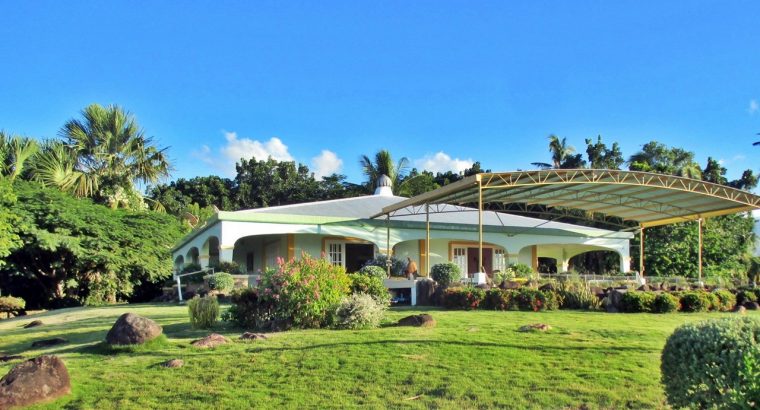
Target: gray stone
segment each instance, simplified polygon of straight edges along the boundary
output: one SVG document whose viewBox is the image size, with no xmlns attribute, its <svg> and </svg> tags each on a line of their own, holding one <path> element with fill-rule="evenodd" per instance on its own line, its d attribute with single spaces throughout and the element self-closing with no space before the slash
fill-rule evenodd
<svg viewBox="0 0 760 410">
<path fill-rule="evenodd" d="M 142 344 L 151 340 L 162 334 L 162 327 L 152 320 L 132 313 L 125 313 L 117 319 L 113 326 L 109 331 L 106 337 L 106 343 L 113 345 L 125 345 Z"/>
<path fill-rule="evenodd" d="M 0 409 L 26 406 L 55 399 L 69 393 L 71 388 L 69 374 L 62 360 L 54 356 L 41 356 L 20 363 L 12 368 L 0 381 Z"/>
</svg>

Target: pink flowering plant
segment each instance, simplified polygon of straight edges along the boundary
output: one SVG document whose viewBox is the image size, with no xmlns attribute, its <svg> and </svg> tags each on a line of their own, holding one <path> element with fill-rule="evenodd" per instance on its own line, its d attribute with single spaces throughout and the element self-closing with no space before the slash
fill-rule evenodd
<svg viewBox="0 0 760 410">
<path fill-rule="evenodd" d="M 262 275 L 257 294 L 262 303 L 270 303 L 274 308 L 274 314 L 277 320 L 286 321 L 293 326 L 303 328 L 315 328 L 322 327 L 328 324 L 331 313 L 344 297 L 350 294 L 350 280 L 343 267 L 333 265 L 325 258 L 316 259 L 307 254 L 302 254 L 301 258 L 288 261 L 278 258 L 278 268 L 266 270 Z"/>
</svg>

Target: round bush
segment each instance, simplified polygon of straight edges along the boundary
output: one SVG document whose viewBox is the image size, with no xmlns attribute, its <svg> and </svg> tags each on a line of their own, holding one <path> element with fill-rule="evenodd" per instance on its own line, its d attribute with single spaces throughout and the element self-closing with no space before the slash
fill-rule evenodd
<svg viewBox="0 0 760 410">
<path fill-rule="evenodd" d="M 444 288 L 446 288 L 457 282 L 461 279 L 461 271 L 458 265 L 450 262 L 433 265 L 431 269 L 431 276 L 438 284 Z"/>
<path fill-rule="evenodd" d="M 535 273 L 531 267 L 525 264 L 518 263 L 510 267 L 514 271 L 516 276 L 522 278 L 533 278 L 535 275 Z"/>
<path fill-rule="evenodd" d="M 234 279 L 232 275 L 224 272 L 220 272 L 211 275 L 207 278 L 209 290 L 214 290 L 222 292 L 226 292 L 231 291 L 234 287 Z"/>
<path fill-rule="evenodd" d="M 379 301 L 387 305 L 390 301 L 390 294 L 388 290 L 385 286 L 382 279 L 376 276 L 362 273 L 349 274 L 351 281 L 351 292 L 356 294 L 360 293 L 367 294 L 374 297 Z"/>
<path fill-rule="evenodd" d="M 358 294 L 353 294 L 343 299 L 337 307 L 334 314 L 333 323 L 334 327 L 341 329 L 365 329 L 378 327 L 385 314 L 387 304 L 380 301 L 370 295 L 363 293 Z"/>
<path fill-rule="evenodd" d="M 653 305 L 655 298 L 655 293 L 644 291 L 628 291 L 622 295 L 620 303 L 620 311 L 628 313 L 640 313 L 651 312 L 653 309 Z"/>
<path fill-rule="evenodd" d="M 706 292 L 700 291 L 683 292 L 680 297 L 680 302 L 682 311 L 687 312 L 706 312 L 712 307 L 712 300 L 708 297 Z"/>
<path fill-rule="evenodd" d="M 663 292 L 656 295 L 654 298 L 652 305 L 652 313 L 668 313 L 677 312 L 680 307 L 680 302 L 678 297 L 674 295 L 667 293 Z"/>
<path fill-rule="evenodd" d="M 372 265 L 366 265 L 360 269 L 358 273 L 378 278 L 382 280 L 387 278 L 387 273 L 386 269 L 378 266 Z"/>
<path fill-rule="evenodd" d="M 25 303 L 24 299 L 10 296 L 6 296 L 4 297 L 0 297 L 0 313 L 5 313 L 9 316 L 11 313 L 16 314 L 21 311 L 25 309 Z"/>
<path fill-rule="evenodd" d="M 675 408 L 687 407 L 692 408 L 743 408 L 748 402 L 748 396 L 758 396 L 756 375 L 752 375 L 752 369 L 745 368 L 747 363 L 758 358 L 760 353 L 760 319 L 748 317 L 734 317 L 687 324 L 680 327 L 669 337 L 663 350 L 661 366 L 663 383 L 669 404 Z"/>
<path fill-rule="evenodd" d="M 714 291 L 713 293 L 718 300 L 719 304 L 716 308 L 716 310 L 729 311 L 733 309 L 736 304 L 736 296 L 728 290 L 723 289 L 719 289 Z"/>
</svg>

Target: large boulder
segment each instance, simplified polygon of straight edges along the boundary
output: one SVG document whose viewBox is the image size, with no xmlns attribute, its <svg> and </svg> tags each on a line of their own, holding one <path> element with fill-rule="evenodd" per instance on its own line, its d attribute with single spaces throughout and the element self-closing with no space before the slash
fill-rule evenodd
<svg viewBox="0 0 760 410">
<path fill-rule="evenodd" d="M 216 333 L 212 333 L 205 337 L 194 341 L 190 345 L 201 348 L 211 348 L 230 342 L 227 338 L 221 335 Z"/>
<path fill-rule="evenodd" d="M 436 282 L 431 279 L 427 278 L 419 278 L 416 285 L 417 295 L 417 305 L 427 306 L 434 305 L 434 297 L 436 290 Z"/>
<path fill-rule="evenodd" d="M 107 334 L 106 338 L 106 342 L 111 345 L 125 345 L 142 344 L 151 340 L 162 334 L 162 327 L 152 320 L 132 313 L 126 313 L 119 317 Z"/>
<path fill-rule="evenodd" d="M 22 362 L 12 368 L 0 381 L 0 409 L 27 406 L 41 402 L 55 399 L 69 393 L 71 388 L 69 374 L 62 360 L 54 356 L 42 356 Z"/>
<path fill-rule="evenodd" d="M 429 314 L 422 314 L 418 315 L 414 315 L 408 316 L 403 318 L 398 321 L 398 326 L 403 326 L 426 327 L 435 327 L 436 323 L 435 319 Z"/>
<path fill-rule="evenodd" d="M 743 307 L 748 310 L 758 310 L 760 309 L 760 305 L 758 302 L 750 301 L 746 301 L 745 303 L 744 301 Z"/>
<path fill-rule="evenodd" d="M 610 313 L 615 313 L 620 311 L 620 303 L 624 294 L 629 290 L 626 289 L 611 289 L 607 294 L 605 298 L 605 309 Z"/>
</svg>

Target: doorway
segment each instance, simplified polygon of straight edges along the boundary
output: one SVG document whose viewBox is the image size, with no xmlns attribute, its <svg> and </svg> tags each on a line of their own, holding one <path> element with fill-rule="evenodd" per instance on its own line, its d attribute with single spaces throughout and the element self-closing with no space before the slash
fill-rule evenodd
<svg viewBox="0 0 760 410">
<path fill-rule="evenodd" d="M 350 243 L 345 243 L 345 250 L 346 255 L 345 262 L 345 268 L 348 273 L 353 273 L 359 271 L 364 265 L 368 261 L 374 258 L 374 244 Z"/>
<path fill-rule="evenodd" d="M 481 268 L 478 266 L 479 254 L 479 248 L 475 247 L 468 247 L 467 250 L 467 256 L 468 260 L 467 267 L 467 271 L 468 275 L 479 272 Z M 484 273 L 491 274 L 493 267 L 493 249 L 484 247 L 482 251 L 483 251 L 483 263 Z"/>
</svg>

